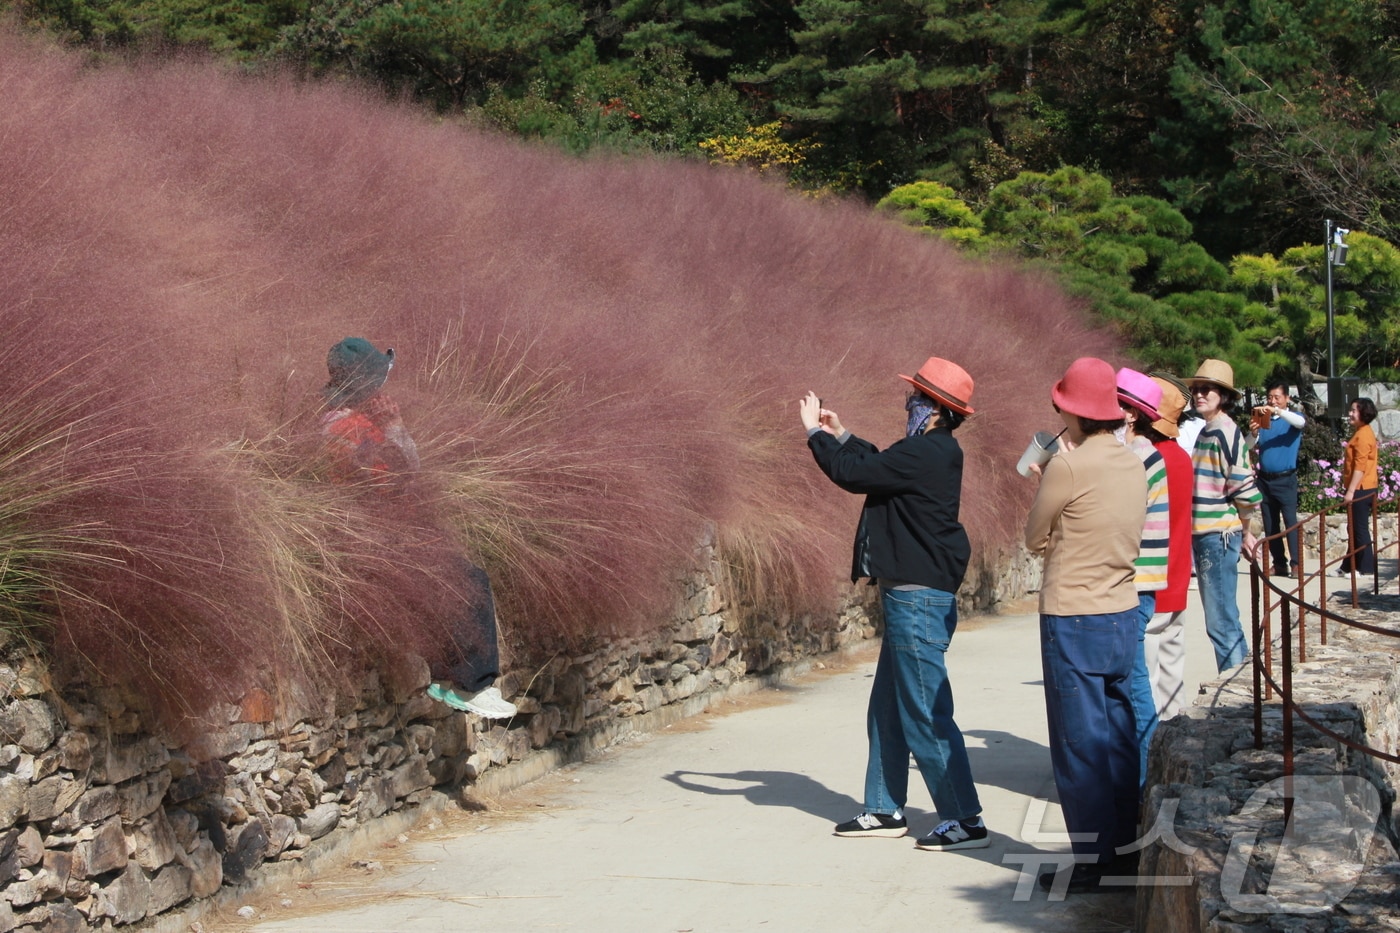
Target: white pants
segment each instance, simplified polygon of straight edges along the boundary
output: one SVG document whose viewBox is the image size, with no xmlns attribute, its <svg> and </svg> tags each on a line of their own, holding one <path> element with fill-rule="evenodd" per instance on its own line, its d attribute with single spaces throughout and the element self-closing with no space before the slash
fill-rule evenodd
<svg viewBox="0 0 1400 933">
<path fill-rule="evenodd" d="M 1159 719 L 1163 721 L 1173 718 L 1181 712 L 1186 704 L 1184 693 L 1185 653 L 1183 611 L 1154 614 L 1147 627 L 1143 646 L 1147 671 L 1152 688 Z"/>
</svg>

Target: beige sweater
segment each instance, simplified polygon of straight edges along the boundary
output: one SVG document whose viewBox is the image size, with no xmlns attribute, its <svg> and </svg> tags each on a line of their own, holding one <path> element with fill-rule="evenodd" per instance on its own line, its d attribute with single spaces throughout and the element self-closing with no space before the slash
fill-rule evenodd
<svg viewBox="0 0 1400 933">
<path fill-rule="evenodd" d="M 1146 477 L 1141 461 L 1111 434 L 1096 434 L 1074 449 L 1054 456 L 1046 466 L 1026 524 L 1025 543 L 1030 550 L 1045 557 L 1039 612 L 1051 615 L 1085 615 L 1123 612 L 1139 605 L 1134 582 L 1134 564 L 1139 552 L 1146 511 Z"/>
</svg>

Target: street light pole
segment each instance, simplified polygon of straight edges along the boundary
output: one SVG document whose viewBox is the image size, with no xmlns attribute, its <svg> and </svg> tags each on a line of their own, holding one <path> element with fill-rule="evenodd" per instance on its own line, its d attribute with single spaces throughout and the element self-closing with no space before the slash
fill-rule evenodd
<svg viewBox="0 0 1400 933">
<path fill-rule="evenodd" d="M 1326 322 L 1328 353 L 1327 373 L 1329 381 L 1329 392 L 1331 391 L 1336 377 L 1335 362 L 1335 343 L 1333 293 L 1333 223 L 1329 218 L 1325 223 L 1324 256 L 1326 271 Z"/>
</svg>

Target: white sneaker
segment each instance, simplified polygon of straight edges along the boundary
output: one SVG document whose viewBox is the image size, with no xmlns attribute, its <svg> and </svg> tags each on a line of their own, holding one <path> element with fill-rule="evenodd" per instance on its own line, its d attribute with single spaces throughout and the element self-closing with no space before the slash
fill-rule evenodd
<svg viewBox="0 0 1400 933">
<path fill-rule="evenodd" d="M 472 712 L 489 719 L 511 718 L 517 714 L 517 706 L 505 700 L 497 687 L 492 686 L 482 690 L 471 696 L 464 699 L 463 704 L 466 711 Z"/>
</svg>

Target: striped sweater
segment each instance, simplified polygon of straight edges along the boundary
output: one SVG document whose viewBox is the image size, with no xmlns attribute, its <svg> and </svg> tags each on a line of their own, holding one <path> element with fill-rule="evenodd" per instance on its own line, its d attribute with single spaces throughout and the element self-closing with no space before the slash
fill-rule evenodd
<svg viewBox="0 0 1400 933">
<path fill-rule="evenodd" d="M 1209 421 L 1198 437 L 1192 458 L 1193 478 L 1192 535 L 1198 535 L 1216 532 L 1225 533 L 1244 530 L 1237 508 L 1252 509 L 1261 501 L 1261 495 L 1255 485 L 1240 431 L 1228 415 L 1221 413 Z"/>
<path fill-rule="evenodd" d="M 1167 586 L 1169 530 L 1169 506 L 1166 464 L 1161 453 L 1145 438 L 1133 434 L 1128 441 L 1128 446 L 1143 463 L 1147 481 L 1146 515 L 1139 553 L 1135 563 L 1135 588 L 1139 593 L 1160 591 Z"/>
</svg>

